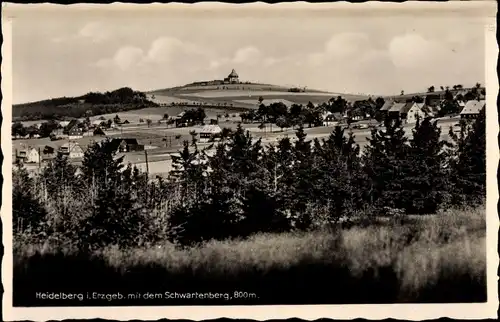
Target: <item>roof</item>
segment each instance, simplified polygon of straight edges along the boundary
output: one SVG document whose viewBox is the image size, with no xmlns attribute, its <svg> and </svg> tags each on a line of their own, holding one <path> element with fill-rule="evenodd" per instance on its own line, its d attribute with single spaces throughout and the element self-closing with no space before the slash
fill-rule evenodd
<svg viewBox="0 0 500 322">
<path fill-rule="evenodd" d="M 227 76 L 230 77 L 238 77 L 238 75 L 235 70 L 236 69 L 232 69 L 231 73 Z"/>
<path fill-rule="evenodd" d="M 200 131 L 200 133 L 209 133 L 214 134 L 221 133 L 222 131 L 222 129 L 217 125 L 210 124 L 212 125 L 207 125 L 203 126 L 203 127 Z"/>
<path fill-rule="evenodd" d="M 78 143 L 74 142 L 69 142 L 71 143 L 66 143 L 61 146 L 60 149 L 64 148 L 68 148 L 68 151 L 72 151 L 76 148 L 79 148 L 83 150 Z"/>
<path fill-rule="evenodd" d="M 465 105 L 460 114 L 479 114 L 481 110 L 485 107 L 485 101 L 483 100 L 479 101 L 475 100 L 469 100 Z"/>
<path fill-rule="evenodd" d="M 426 105 L 423 103 L 407 102 L 399 111 L 399 113 L 405 114 L 409 112 L 412 107 L 416 105 L 419 109 L 421 109 Z"/>
<path fill-rule="evenodd" d="M 401 112 L 399 111 L 404 108 L 407 103 L 394 103 L 390 109 L 387 110 L 390 112 Z"/>
<path fill-rule="evenodd" d="M 391 106 L 392 107 L 394 103 L 395 102 L 391 100 L 387 100 L 387 102 L 386 100 L 380 110 L 381 111 L 386 111 L 390 110 Z"/>
<path fill-rule="evenodd" d="M 69 125 L 70 123 L 70 121 L 62 121 L 58 123 L 63 127 L 65 127 Z"/>
</svg>

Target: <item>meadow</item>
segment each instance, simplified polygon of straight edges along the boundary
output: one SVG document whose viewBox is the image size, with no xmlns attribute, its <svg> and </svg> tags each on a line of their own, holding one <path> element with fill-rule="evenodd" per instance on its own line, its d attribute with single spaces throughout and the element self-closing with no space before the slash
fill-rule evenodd
<svg viewBox="0 0 500 322">
<path fill-rule="evenodd" d="M 19 240 L 14 243 L 14 306 L 27 306 L 40 304 L 32 294 L 36 292 L 120 292 L 126 296 L 122 301 L 112 301 L 113 305 L 142 304 L 146 305 L 289 304 L 421 303 L 440 302 L 486 302 L 486 278 L 485 207 L 476 208 L 450 209 L 431 215 L 395 218 L 354 218 L 327 229 L 309 232 L 294 232 L 278 234 L 258 234 L 246 240 L 209 241 L 198 247 L 179 248 L 167 242 L 157 246 L 122 249 L 111 246 L 91 254 L 83 253 L 68 246 L 55 246 L 48 243 L 27 245 Z M 232 295 L 232 300 L 180 300 L 160 298 L 149 300 L 127 299 L 127 293 L 162 293 L 167 292 L 223 292 Z M 92 305 L 109 305 L 108 300 L 92 301 Z M 236 299 L 234 292 L 246 292 L 246 297 Z M 90 305 L 86 302 L 74 301 L 72 305 Z"/>
</svg>

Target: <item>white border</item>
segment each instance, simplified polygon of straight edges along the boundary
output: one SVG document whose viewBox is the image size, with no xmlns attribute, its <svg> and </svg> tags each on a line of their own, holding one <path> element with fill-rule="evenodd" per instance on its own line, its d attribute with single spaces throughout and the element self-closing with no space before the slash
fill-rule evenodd
<svg viewBox="0 0 500 322">
<path fill-rule="evenodd" d="M 465 15 L 481 12 L 492 20 L 486 27 L 486 52 L 487 134 L 487 224 L 488 302 L 483 304 L 405 304 L 383 305 L 315 305 L 293 306 L 228 306 L 224 307 L 204 306 L 164 307 L 105 307 L 25 308 L 12 308 L 12 225 L 11 221 L 12 145 L 10 132 L 12 96 L 12 20 L 2 19 L 2 25 L 4 41 L 2 47 L 3 62 L 1 67 L 3 100 L 2 105 L 3 122 L 1 132 L 1 146 L 4 157 L 2 168 L 4 183 L 2 187 L 2 204 L 1 213 L 3 225 L 3 242 L 5 249 L 2 265 L 2 280 L 4 288 L 3 304 L 4 320 L 10 321 L 19 320 L 45 321 L 50 320 L 97 318 L 120 320 L 138 319 L 151 320 L 162 318 L 200 320 L 224 317 L 231 318 L 246 318 L 258 320 L 281 319 L 296 317 L 309 320 L 327 317 L 342 319 L 364 318 L 369 319 L 381 319 L 390 318 L 414 320 L 432 319 L 442 317 L 470 319 L 496 318 L 498 303 L 497 278 L 497 269 L 499 262 L 497 250 L 497 236 L 499 224 L 496 207 L 498 196 L 496 173 L 499 157 L 499 149 L 496 138 L 499 130 L 496 102 L 499 87 L 496 72 L 498 49 L 496 41 L 496 2 L 465 2 L 429 3 L 428 2 L 389 3 L 369 2 L 361 4 L 340 3 L 328 4 L 290 3 L 275 5 L 259 3 L 236 5 L 216 3 L 200 3 L 195 5 L 181 4 L 157 4 L 143 5 L 123 4 L 101 5 L 72 5 L 66 6 L 50 4 L 22 5 L 3 3 L 3 18 L 22 13 L 31 14 L 46 10 L 78 12 L 88 14 L 110 10 L 157 10 L 165 8 L 187 10 L 199 9 L 230 10 L 281 10 L 285 9 L 300 10 L 323 10 L 329 8 L 345 10 L 346 14 L 364 12 L 375 9 L 391 10 L 393 14 L 413 14 L 417 11 L 427 14 L 445 14 L 451 10 L 462 10 Z"/>
</svg>

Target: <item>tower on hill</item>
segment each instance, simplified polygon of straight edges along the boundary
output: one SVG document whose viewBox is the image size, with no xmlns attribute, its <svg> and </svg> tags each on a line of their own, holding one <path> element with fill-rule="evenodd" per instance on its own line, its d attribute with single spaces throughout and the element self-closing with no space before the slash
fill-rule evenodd
<svg viewBox="0 0 500 322">
<path fill-rule="evenodd" d="M 227 84 L 235 84 L 239 83 L 239 77 L 235 70 L 236 69 L 232 69 L 231 73 L 227 76 L 229 77 L 224 78 L 224 83 Z"/>
</svg>

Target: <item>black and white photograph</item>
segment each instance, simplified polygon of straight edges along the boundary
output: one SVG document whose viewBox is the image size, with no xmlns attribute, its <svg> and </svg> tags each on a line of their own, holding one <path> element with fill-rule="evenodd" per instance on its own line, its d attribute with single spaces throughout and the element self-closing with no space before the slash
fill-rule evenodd
<svg viewBox="0 0 500 322">
<path fill-rule="evenodd" d="M 40 309 L 70 318 L 92 306 L 94 318 L 112 307 L 128 319 L 139 319 L 150 309 L 175 308 L 186 319 L 190 310 L 268 310 L 277 305 L 290 310 L 301 306 L 349 310 L 351 317 L 368 317 L 373 307 L 381 318 L 396 316 L 396 307 L 406 312 L 405 318 L 416 317 L 432 304 L 434 318 L 467 312 L 462 316 L 495 317 L 497 309 L 497 186 L 498 146 L 496 8 L 496 2 L 418 4 L 406 4 L 256 5 L 31 5 L 7 4 L 1 9 L 4 41 L 2 48 L 2 219 L 5 253 L 3 260 L 4 304 L 9 306 L 9 320 L 16 320 Z"/>
</svg>

